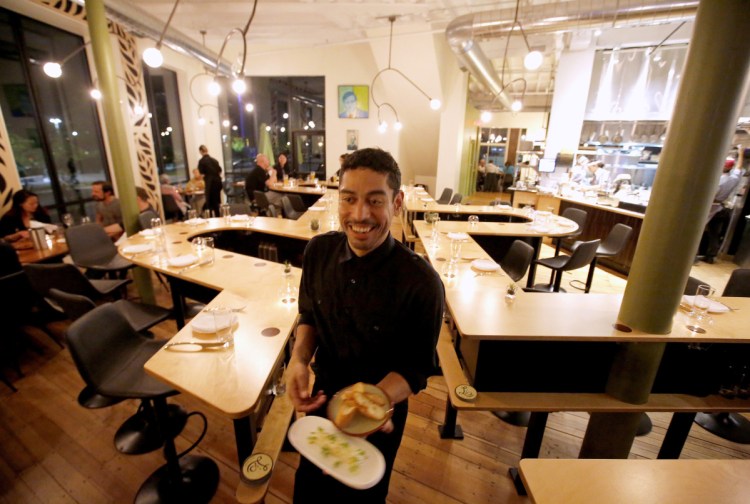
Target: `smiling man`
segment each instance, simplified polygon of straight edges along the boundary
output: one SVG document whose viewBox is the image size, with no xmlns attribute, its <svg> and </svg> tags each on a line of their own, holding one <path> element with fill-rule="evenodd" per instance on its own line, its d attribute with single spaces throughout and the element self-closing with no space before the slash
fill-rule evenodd
<svg viewBox="0 0 750 504">
<path fill-rule="evenodd" d="M 387 394 L 394 406 L 393 418 L 367 439 L 383 453 L 386 463 L 386 472 L 379 484 L 368 490 L 353 490 L 324 474 L 303 457 L 295 481 L 294 502 L 385 502 L 394 461 L 401 439 L 408 410 L 408 397 L 424 388 L 428 376 L 435 373 L 436 360 L 435 349 L 443 312 L 444 292 L 439 276 L 429 264 L 393 238 L 390 228 L 393 217 L 400 211 L 403 199 L 398 165 L 389 153 L 378 149 L 363 149 L 346 156 L 340 171 L 339 219 L 343 231 L 326 233 L 311 240 L 305 252 L 299 302 L 300 320 L 296 333 L 296 340 L 287 373 L 290 398 L 298 411 L 325 417 L 328 400 L 339 390 L 360 381 L 377 385 Z M 315 381 L 312 395 L 308 393 L 310 375 L 307 369 L 314 355 Z"/>
</svg>

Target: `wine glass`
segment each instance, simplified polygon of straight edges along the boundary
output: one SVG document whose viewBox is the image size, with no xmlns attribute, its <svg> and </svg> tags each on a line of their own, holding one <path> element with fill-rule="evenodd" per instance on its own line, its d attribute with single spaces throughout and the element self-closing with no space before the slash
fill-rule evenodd
<svg viewBox="0 0 750 504">
<path fill-rule="evenodd" d="M 61 220 L 65 227 L 70 227 L 73 225 L 74 221 L 73 215 L 70 213 L 65 213 L 64 215 L 63 213 Z"/>
</svg>

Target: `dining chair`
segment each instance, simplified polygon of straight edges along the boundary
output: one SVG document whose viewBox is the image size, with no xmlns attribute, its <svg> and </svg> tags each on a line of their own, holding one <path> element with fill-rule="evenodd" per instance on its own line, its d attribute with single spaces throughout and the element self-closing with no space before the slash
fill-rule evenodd
<svg viewBox="0 0 750 504">
<path fill-rule="evenodd" d="M 174 197 L 170 194 L 163 194 L 161 196 L 165 219 L 167 222 L 172 221 L 172 222 L 182 220 L 184 216 L 182 211 Z"/>
<path fill-rule="evenodd" d="M 76 266 L 66 263 L 55 263 L 53 264 L 26 264 L 23 268 L 27 275 L 32 286 L 38 295 L 44 298 L 48 297 L 48 293 L 51 288 L 56 288 L 87 297 L 97 301 L 107 298 L 126 298 L 126 285 L 131 283 L 132 279 L 89 279 Z"/>
<path fill-rule="evenodd" d="M 566 292 L 561 287 L 562 278 L 564 271 L 570 271 L 587 266 L 594 258 L 601 240 L 597 239 L 594 240 L 574 243 L 571 255 L 559 255 L 547 258 L 540 259 L 535 261 L 536 264 L 552 269 L 552 276 L 549 284 L 540 284 L 534 285 L 534 288 L 546 289 L 555 292 Z"/>
<path fill-rule="evenodd" d="M 75 266 L 87 269 L 87 275 L 95 278 L 107 275 L 124 277 L 128 269 L 133 268 L 134 264 L 119 255 L 116 247 L 110 238 L 101 226 L 95 223 L 87 223 L 67 228 L 65 232 L 66 241 Z"/>
<path fill-rule="evenodd" d="M 559 256 L 561 248 L 562 241 L 568 239 L 574 239 L 581 235 L 587 220 L 588 212 L 581 209 L 569 207 L 564 210 L 561 215 L 563 217 L 574 221 L 578 226 L 577 231 L 564 237 L 559 237 L 555 238 L 555 256 Z"/>
<path fill-rule="evenodd" d="M 278 210 L 270 201 L 267 196 L 263 191 L 257 191 L 257 190 L 253 192 L 254 196 L 254 201 L 260 211 L 267 216 L 277 216 L 272 214 L 272 210 L 270 209 Z"/>
<path fill-rule="evenodd" d="M 448 204 L 450 200 L 453 193 L 453 190 L 450 188 L 445 188 L 442 193 L 440 197 L 436 201 L 436 203 L 441 204 Z"/>
<path fill-rule="evenodd" d="M 232 216 L 237 215 L 248 215 L 251 209 L 249 204 L 243 202 L 241 203 L 229 203 L 230 207 L 230 213 Z"/>
<path fill-rule="evenodd" d="M 503 257 L 500 263 L 501 268 L 514 282 L 518 282 L 526 273 L 534 257 L 535 249 L 527 243 L 521 240 L 515 240 L 508 251 Z"/>
<path fill-rule="evenodd" d="M 281 198 L 284 216 L 289 219 L 293 220 L 297 220 L 303 213 L 296 211 L 293 207 L 291 202 L 286 195 Z"/>
<path fill-rule="evenodd" d="M 297 194 L 290 194 L 292 193 L 286 195 L 291 203 L 293 208 L 298 212 L 303 212 L 301 213 L 307 212 L 308 208 L 305 204 L 301 196 Z"/>
<path fill-rule="evenodd" d="M 151 210 L 146 211 L 139 214 L 138 219 L 140 230 L 150 229 L 152 226 L 152 219 L 159 217 L 157 213 Z"/>
<path fill-rule="evenodd" d="M 179 393 L 165 383 L 152 377 L 144 371 L 144 364 L 163 347 L 164 342 L 146 339 L 134 330 L 122 314 L 110 303 L 96 308 L 74 322 L 67 330 L 68 346 L 75 365 L 84 381 L 92 386 L 98 394 L 115 398 L 140 400 L 142 413 L 138 414 L 137 422 L 148 424 L 152 446 L 163 447 L 166 464 L 153 473 L 140 488 L 134 500 L 138 502 L 209 502 L 218 487 L 219 471 L 215 462 L 206 457 L 186 454 L 194 449 L 205 434 L 207 427 L 206 417 L 200 412 L 187 413 L 176 404 L 168 405 L 166 399 Z M 182 431 L 188 416 L 199 415 L 204 421 L 203 430 L 198 439 L 190 448 L 178 455 L 173 438 Z M 179 416 L 174 415 L 179 410 Z"/>
<path fill-rule="evenodd" d="M 697 413 L 694 422 L 709 432 L 727 440 L 743 444 L 750 444 L 750 420 L 738 413 L 722 412 L 718 413 Z M 733 270 L 722 294 L 723 297 L 750 297 L 750 269 L 741 268 Z M 744 362 L 748 362 L 748 349 L 737 350 L 745 355 Z M 686 294 L 694 295 L 697 289 L 697 285 L 692 287 Z"/>
<path fill-rule="evenodd" d="M 591 287 L 598 258 L 603 258 L 614 257 L 619 254 L 626 245 L 632 234 L 633 230 L 631 226 L 619 223 L 612 228 L 607 236 L 597 249 L 595 256 L 590 265 L 585 286 L 584 292 L 589 294 Z"/>
<path fill-rule="evenodd" d="M 463 198 L 462 194 L 458 193 L 454 193 L 450 200 L 449 204 L 453 205 L 458 203 L 459 204 L 461 203 Z"/>
</svg>

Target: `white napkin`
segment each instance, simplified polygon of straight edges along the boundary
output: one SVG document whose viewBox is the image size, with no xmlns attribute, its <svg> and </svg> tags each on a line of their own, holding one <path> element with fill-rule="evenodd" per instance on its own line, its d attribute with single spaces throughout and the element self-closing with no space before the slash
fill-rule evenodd
<svg viewBox="0 0 750 504">
<path fill-rule="evenodd" d="M 479 271 L 491 272 L 499 269 L 501 267 L 497 263 L 491 260 L 485 259 L 477 259 L 471 262 L 471 267 Z"/>
<path fill-rule="evenodd" d="M 134 254 L 141 253 L 152 250 L 153 246 L 150 244 L 136 244 L 132 245 L 129 245 L 122 248 L 122 252 L 126 254 Z"/>
<path fill-rule="evenodd" d="M 725 313 L 730 311 L 729 307 L 717 301 L 713 300 L 709 300 L 710 304 L 709 303 L 708 313 Z M 682 302 L 687 306 L 691 308 L 693 307 L 694 300 L 695 296 L 683 295 L 682 298 Z"/>
<path fill-rule="evenodd" d="M 240 215 L 235 215 L 231 216 L 230 220 L 232 221 L 236 221 L 241 222 L 248 221 L 250 218 L 250 216 L 246 214 L 238 214 Z"/>
<path fill-rule="evenodd" d="M 141 231 L 140 230 L 139 234 L 145 237 L 152 237 L 156 236 L 156 230 L 152 229 L 145 229 Z"/>
<path fill-rule="evenodd" d="M 447 235 L 448 239 L 460 241 L 467 240 L 469 239 L 469 235 L 467 233 L 459 232 L 449 232 Z"/>
<path fill-rule="evenodd" d="M 170 266 L 179 267 L 183 267 L 188 266 L 196 262 L 199 258 L 192 254 L 186 254 L 184 255 L 177 256 L 169 259 L 168 262 Z"/>
<path fill-rule="evenodd" d="M 194 318 L 190 323 L 192 330 L 203 333 L 213 333 L 217 331 L 213 315 L 204 313 L 201 313 Z M 230 325 L 234 325 L 237 321 L 237 316 L 233 314 L 231 317 Z M 222 329 L 225 327 L 220 327 L 217 329 Z"/>
<path fill-rule="evenodd" d="M 51 234 L 55 232 L 57 228 L 57 226 L 53 224 L 49 224 L 40 222 L 32 219 L 30 222 L 30 227 L 31 229 L 40 228 L 44 228 L 46 233 Z"/>
</svg>

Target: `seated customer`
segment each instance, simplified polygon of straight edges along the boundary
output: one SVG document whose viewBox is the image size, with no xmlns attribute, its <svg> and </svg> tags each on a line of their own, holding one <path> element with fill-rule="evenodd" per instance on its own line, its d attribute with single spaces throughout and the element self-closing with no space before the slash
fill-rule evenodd
<svg viewBox="0 0 750 504">
<path fill-rule="evenodd" d="M 44 223 L 50 223 L 51 220 L 45 209 L 39 205 L 39 200 L 36 194 L 28 190 L 22 189 L 15 193 L 12 198 L 13 202 L 11 209 L 0 220 L 0 236 L 8 241 L 15 241 L 29 238 L 29 231 L 32 220 Z"/>
<path fill-rule="evenodd" d="M 114 196 L 114 190 L 112 184 L 106 181 L 96 181 L 91 185 L 92 197 L 97 202 L 95 207 L 96 217 L 96 222 L 102 226 L 111 238 L 116 239 L 120 237 L 124 231 L 123 221 L 119 199 Z"/>
<path fill-rule="evenodd" d="M 171 185 L 170 177 L 166 174 L 160 175 L 161 191 L 162 195 L 166 197 L 170 196 L 174 199 L 176 203 L 183 215 L 187 213 L 189 206 L 182 198 L 179 192 L 175 186 Z"/>
<path fill-rule="evenodd" d="M 135 188 L 136 192 L 136 199 L 140 215 L 148 211 L 152 211 L 158 215 L 158 213 L 151 204 L 149 200 L 149 196 L 147 191 L 142 187 L 138 186 Z"/>
</svg>

